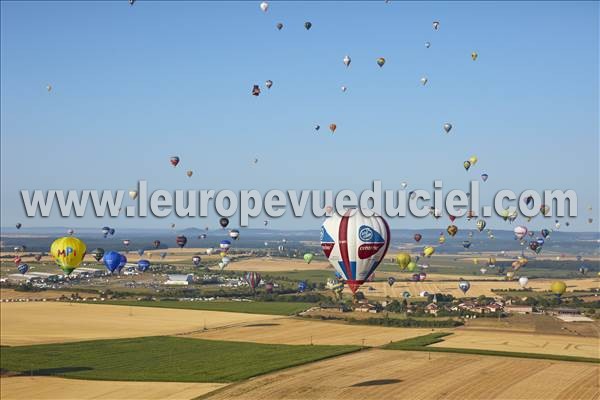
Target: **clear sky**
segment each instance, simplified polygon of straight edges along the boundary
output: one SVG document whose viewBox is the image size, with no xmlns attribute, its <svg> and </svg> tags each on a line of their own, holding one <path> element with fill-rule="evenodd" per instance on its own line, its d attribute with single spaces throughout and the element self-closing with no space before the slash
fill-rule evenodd
<svg viewBox="0 0 600 400">
<path fill-rule="evenodd" d="M 20 200 L 19 189 L 130 189 L 140 179 L 147 179 L 152 189 L 355 189 L 369 188 L 373 179 L 382 179 L 385 188 L 397 188 L 403 180 L 412 188 L 431 189 L 434 178 L 443 180 L 445 188 L 467 189 L 468 180 L 486 172 L 490 177 L 481 190 L 484 204 L 498 189 L 576 189 L 579 199 L 579 219 L 571 221 L 571 230 L 598 230 L 597 222 L 587 225 L 587 205 L 599 205 L 598 68 L 599 2 L 316 2 L 271 2 L 267 14 L 260 11 L 259 2 L 137 1 L 132 8 L 125 1 L 1 2 L 1 196 L 2 226 L 10 226 L 21 220 L 26 226 L 93 226 L 164 227 L 175 221 L 180 227 L 205 226 L 207 222 L 194 219 L 96 219 L 26 218 Z M 276 228 L 318 228 L 314 218 L 296 219 L 287 216 L 271 223 Z M 392 228 L 445 227 L 448 221 L 393 219 Z M 258 97 L 250 96 L 253 83 L 263 85 L 268 78 L 275 84 Z M 480 162 L 467 173 L 461 164 L 473 154 Z M 177 169 L 168 165 L 171 154 L 182 157 Z M 449 136 L 442 132 L 445 121 L 455 125 Z M 341 60 L 348 53 L 353 61 L 346 69 Z M 382 69 L 375 65 L 378 56 L 388 60 Z M 490 221 L 488 227 L 506 227 L 506 223 Z M 337 123 L 335 136 L 328 132 L 329 123 Z M 439 31 L 432 30 L 433 20 L 441 21 Z M 303 29 L 305 20 L 313 23 L 311 31 Z M 424 88 L 419 81 L 423 75 L 430 80 Z M 184 175 L 187 169 L 195 171 L 191 180 Z M 471 61 L 472 50 L 480 54 L 476 62 Z M 285 25 L 280 32 L 274 27 L 278 21 Z M 254 156 L 260 163 L 251 167 Z M 251 226 L 261 226 L 262 218 Z"/>
</svg>

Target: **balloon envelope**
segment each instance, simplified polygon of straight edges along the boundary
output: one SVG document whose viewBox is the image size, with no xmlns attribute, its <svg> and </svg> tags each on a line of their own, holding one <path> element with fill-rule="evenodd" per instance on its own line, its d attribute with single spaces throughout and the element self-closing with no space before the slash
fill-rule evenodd
<svg viewBox="0 0 600 400">
<path fill-rule="evenodd" d="M 353 293 L 370 277 L 383 259 L 389 247 L 390 231 L 388 224 L 381 216 L 374 215 L 369 217 L 365 216 L 356 209 L 349 209 L 341 216 L 336 214 L 326 219 L 321 228 L 321 245 L 324 253 L 330 263 L 346 282 Z"/>
<path fill-rule="evenodd" d="M 55 240 L 51 245 L 50 252 L 54 258 L 59 267 L 68 275 L 75 269 L 77 268 L 84 258 L 87 249 L 84 242 L 77 238 L 72 236 L 67 236 Z"/>
</svg>

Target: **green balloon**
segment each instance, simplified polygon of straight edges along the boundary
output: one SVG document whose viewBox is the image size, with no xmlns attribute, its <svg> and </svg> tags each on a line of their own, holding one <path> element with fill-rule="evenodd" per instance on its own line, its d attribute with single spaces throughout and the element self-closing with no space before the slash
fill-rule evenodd
<svg viewBox="0 0 600 400">
<path fill-rule="evenodd" d="M 314 256 L 312 253 L 305 253 L 303 257 L 306 263 L 310 264 L 310 263 L 312 260 Z"/>
<path fill-rule="evenodd" d="M 413 261 L 412 261 L 408 263 L 407 268 L 408 271 L 411 272 L 415 271 L 417 267 L 417 264 Z"/>
</svg>

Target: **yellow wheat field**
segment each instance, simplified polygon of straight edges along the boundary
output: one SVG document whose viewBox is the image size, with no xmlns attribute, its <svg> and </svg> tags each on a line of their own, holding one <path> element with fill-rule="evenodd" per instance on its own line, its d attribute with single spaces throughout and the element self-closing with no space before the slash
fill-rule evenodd
<svg viewBox="0 0 600 400">
<path fill-rule="evenodd" d="M 273 272 L 282 271 L 295 271 L 318 270 L 323 270 L 330 269 L 333 277 L 333 269 L 328 262 L 322 261 L 313 261 L 309 264 L 301 259 L 275 258 L 262 257 L 258 258 L 246 259 L 238 261 L 234 261 L 226 267 L 228 270 L 247 271 Z"/>
<path fill-rule="evenodd" d="M 0 390 L 2 400 L 20 400 L 24 399 L 33 400 L 84 400 L 99 399 L 122 400 L 189 400 L 226 385 L 217 383 L 193 383 L 102 381 L 90 380 L 68 379 L 52 377 L 8 377 L 1 379 Z"/>
<path fill-rule="evenodd" d="M 188 336 L 203 339 L 225 340 L 277 344 L 304 345 L 308 344 L 323 345 L 354 345 L 379 346 L 394 341 L 402 340 L 431 333 L 431 329 L 401 328 L 354 325 L 350 325 L 342 323 L 305 320 L 290 318 L 282 318 L 262 321 L 258 323 L 249 322 L 230 327 L 194 333 Z"/>
<path fill-rule="evenodd" d="M 418 297 L 421 292 L 450 294 L 457 298 L 464 297 L 476 297 L 483 295 L 490 297 L 494 297 L 493 289 L 520 289 L 520 284 L 516 281 L 511 281 L 499 280 L 471 281 L 471 286 L 468 292 L 464 295 L 458 288 L 458 276 L 454 280 L 442 281 L 437 281 L 435 276 L 430 280 L 429 275 L 427 280 L 420 282 L 396 281 L 391 288 L 386 282 L 368 282 L 363 285 L 360 290 L 368 297 L 384 297 L 401 298 L 404 291 L 408 291 L 412 297 Z M 600 287 L 600 279 L 596 278 L 588 278 L 586 279 L 568 279 L 563 281 L 567 284 L 567 293 L 576 290 L 588 290 Z M 550 279 L 531 279 L 527 286 L 535 291 L 548 291 L 551 284 L 554 280 Z M 345 292 L 350 294 L 349 288 L 345 288 Z M 375 289 L 370 291 L 368 287 Z M 406 279 L 406 275 L 402 278 Z"/>
<path fill-rule="evenodd" d="M 157 335 L 170 335 L 223 326 L 267 319 L 272 320 L 278 318 L 268 315 L 192 310 L 166 309 L 147 307 L 134 307 L 52 302 L 34 303 L 0 303 L 1 330 L 0 341 L 1 345 L 23 345 L 103 339 L 135 337 Z"/>
<path fill-rule="evenodd" d="M 477 330 L 456 329 L 452 335 L 445 337 L 443 341 L 430 346 L 437 347 L 462 348 L 514 352 L 533 353 L 563 355 L 596 358 L 600 358 L 600 340 L 595 337 L 588 337 L 560 335 L 547 335 L 532 333 L 502 332 L 489 332 Z"/>
<path fill-rule="evenodd" d="M 212 399 L 301 399 L 361 400 L 400 399 L 420 400 L 431 399 L 464 400 L 495 399 L 564 400 L 598 399 L 600 395 L 598 381 L 600 366 L 586 363 L 576 363 L 483 356 L 371 349 L 278 372 L 227 387 L 205 398 Z"/>
</svg>

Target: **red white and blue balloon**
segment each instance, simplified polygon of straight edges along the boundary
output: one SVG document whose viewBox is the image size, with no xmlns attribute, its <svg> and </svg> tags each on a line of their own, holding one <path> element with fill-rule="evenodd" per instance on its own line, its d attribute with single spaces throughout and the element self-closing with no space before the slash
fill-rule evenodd
<svg viewBox="0 0 600 400">
<path fill-rule="evenodd" d="M 369 217 L 365 216 L 366 212 L 360 212 L 355 209 L 346 210 L 343 216 L 336 214 L 326 219 L 321 228 L 321 248 L 332 266 L 354 293 L 374 272 L 384 258 L 390 244 L 390 230 L 388 224 L 381 216 L 375 215 Z"/>
</svg>

